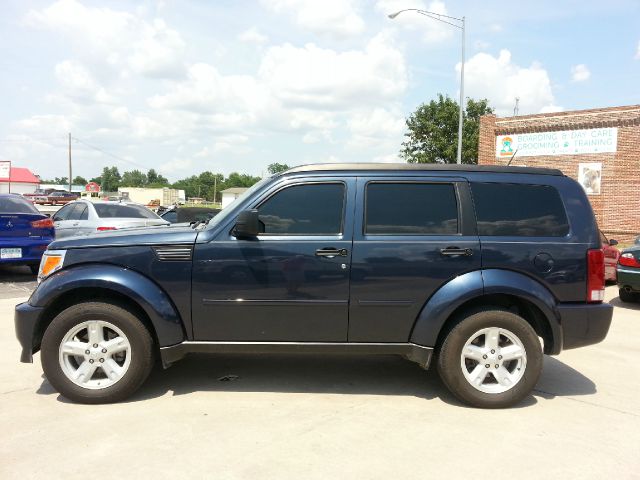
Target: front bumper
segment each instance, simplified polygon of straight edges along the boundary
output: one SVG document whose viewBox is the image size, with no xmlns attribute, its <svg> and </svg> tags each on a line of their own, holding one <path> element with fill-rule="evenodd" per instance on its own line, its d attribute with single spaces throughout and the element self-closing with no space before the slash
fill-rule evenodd
<svg viewBox="0 0 640 480">
<path fill-rule="evenodd" d="M 617 283 L 619 287 L 630 287 L 633 291 L 640 292 L 640 269 L 619 267 L 617 269 Z"/>
<path fill-rule="evenodd" d="M 559 305 L 558 308 L 563 336 L 562 349 L 570 349 L 595 344 L 601 342 L 607 335 L 611 322 L 613 314 L 613 306 L 607 303 L 593 304 L 588 304 L 571 304 Z"/>
<path fill-rule="evenodd" d="M 33 354 L 39 348 L 40 338 L 40 334 L 37 330 L 38 319 L 44 307 L 34 307 L 25 302 L 17 305 L 15 309 L 14 321 L 16 336 L 22 347 L 22 351 L 20 361 L 24 363 L 32 363 L 33 359 Z"/>
</svg>

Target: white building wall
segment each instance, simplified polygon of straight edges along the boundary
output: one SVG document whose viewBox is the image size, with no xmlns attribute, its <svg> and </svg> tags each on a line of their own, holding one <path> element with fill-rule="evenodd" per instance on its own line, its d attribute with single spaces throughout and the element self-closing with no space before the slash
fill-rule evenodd
<svg viewBox="0 0 640 480">
<path fill-rule="evenodd" d="M 222 198 L 221 205 L 223 209 L 234 201 L 240 194 L 234 193 L 222 193 Z"/>
<path fill-rule="evenodd" d="M 38 187 L 38 183 L 20 183 L 12 182 L 10 188 L 10 192 L 13 193 L 23 194 L 28 193 L 33 193 Z M 0 184 L 0 193 L 9 193 L 9 183 L 3 180 Z"/>
</svg>

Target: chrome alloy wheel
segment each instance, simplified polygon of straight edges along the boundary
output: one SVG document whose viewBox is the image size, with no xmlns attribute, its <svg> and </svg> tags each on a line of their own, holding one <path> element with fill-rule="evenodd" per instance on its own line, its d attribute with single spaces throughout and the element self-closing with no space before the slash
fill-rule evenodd
<svg viewBox="0 0 640 480">
<path fill-rule="evenodd" d="M 103 389 L 111 386 L 118 382 L 125 374 L 130 366 L 132 353 L 130 342 L 121 330 L 111 323 L 100 320 L 94 320 L 81 323 L 75 326 L 64 336 L 59 348 L 59 363 L 64 374 L 75 384 L 87 389 Z"/>
<path fill-rule="evenodd" d="M 503 328 L 492 327 L 480 330 L 473 334 L 464 345 L 461 355 L 461 367 L 466 380 L 476 389 L 484 393 L 497 394 L 508 391 L 520 381 L 525 373 L 527 356 L 523 344 L 515 334 Z"/>
</svg>

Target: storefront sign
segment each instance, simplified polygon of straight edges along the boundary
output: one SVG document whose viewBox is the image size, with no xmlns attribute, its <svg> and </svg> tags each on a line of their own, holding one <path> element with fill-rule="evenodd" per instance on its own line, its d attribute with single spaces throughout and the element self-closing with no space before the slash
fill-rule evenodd
<svg viewBox="0 0 640 480">
<path fill-rule="evenodd" d="M 9 161 L 0 161 L 0 180 L 9 180 L 10 178 L 11 162 Z"/>
<path fill-rule="evenodd" d="M 617 128 L 604 128 L 577 130 L 569 130 L 553 132 L 528 133 L 524 134 L 504 135 L 496 136 L 496 157 L 503 158 L 510 158 L 517 150 L 517 157 L 530 156 L 559 155 L 570 155 L 594 153 L 604 153 L 617 152 Z"/>
</svg>

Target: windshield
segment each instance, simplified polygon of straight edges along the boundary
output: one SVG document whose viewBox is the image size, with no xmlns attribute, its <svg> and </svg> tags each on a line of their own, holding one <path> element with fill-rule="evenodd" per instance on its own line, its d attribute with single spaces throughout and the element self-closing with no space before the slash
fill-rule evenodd
<svg viewBox="0 0 640 480">
<path fill-rule="evenodd" d="M 102 204 L 98 203 L 93 204 L 97 214 L 101 218 L 137 218 L 158 219 L 159 217 L 154 213 L 145 207 L 139 205 L 129 204 L 123 204 L 115 203 L 111 204 L 107 203 Z"/>
<path fill-rule="evenodd" d="M 214 226 L 226 220 L 228 216 L 232 213 L 237 205 L 245 199 L 263 186 L 271 180 L 271 177 L 266 177 L 260 181 L 255 184 L 235 199 L 219 213 L 208 222 L 208 225 Z"/>
</svg>

